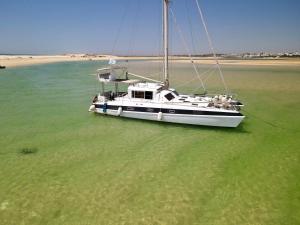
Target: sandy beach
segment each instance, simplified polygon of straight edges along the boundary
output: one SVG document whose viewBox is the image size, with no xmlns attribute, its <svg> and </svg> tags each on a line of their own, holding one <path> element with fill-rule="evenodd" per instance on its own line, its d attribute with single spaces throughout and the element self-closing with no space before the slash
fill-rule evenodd
<svg viewBox="0 0 300 225">
<path fill-rule="evenodd" d="M 156 61 L 161 60 L 161 57 L 157 57 L 133 56 L 129 57 L 123 56 L 99 55 L 77 54 L 66 54 L 62 55 L 0 55 L 0 65 L 8 68 L 11 67 L 24 66 L 29 65 L 50 63 L 61 62 L 81 61 L 100 60 L 108 60 L 111 58 L 118 60 L 147 60 Z M 300 66 L 300 58 L 290 59 L 287 58 L 285 59 L 280 58 L 278 59 L 223 59 L 223 58 L 218 60 L 221 65 L 229 65 L 268 66 Z M 203 57 L 194 58 L 194 62 L 201 64 L 214 64 L 215 60 L 210 57 L 205 58 Z M 170 61 L 175 61 L 181 63 L 187 63 L 191 60 L 187 57 L 170 57 Z"/>
<path fill-rule="evenodd" d="M 52 63 L 59 62 L 79 61 L 96 60 L 107 60 L 111 57 L 106 55 L 101 55 L 93 56 L 95 55 L 75 54 L 67 54 L 63 55 L 0 55 L 0 65 L 2 66 L 6 66 L 7 68 L 12 67 L 31 65 L 38 64 Z"/>
<path fill-rule="evenodd" d="M 286 58 L 282 59 L 219 59 L 219 64 L 224 65 L 238 65 L 257 66 L 300 66 L 300 58 L 295 59 L 291 59 Z M 198 64 L 215 64 L 215 60 L 214 60 L 210 58 L 203 58 L 199 59 L 194 59 L 193 61 Z M 191 62 L 189 61 L 191 60 L 186 59 L 179 59 L 178 62 L 185 63 Z"/>
</svg>

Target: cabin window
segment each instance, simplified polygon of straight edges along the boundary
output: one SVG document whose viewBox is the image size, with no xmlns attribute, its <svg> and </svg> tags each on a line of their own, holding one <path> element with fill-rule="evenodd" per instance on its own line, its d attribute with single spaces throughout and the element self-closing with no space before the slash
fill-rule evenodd
<svg viewBox="0 0 300 225">
<path fill-rule="evenodd" d="M 170 101 L 175 98 L 173 94 L 169 93 L 164 96 L 168 101 Z"/>
<path fill-rule="evenodd" d="M 146 91 L 145 94 L 145 99 L 153 99 L 153 92 L 149 91 Z"/>
<path fill-rule="evenodd" d="M 142 91 L 132 91 L 132 98 L 136 98 L 149 99 L 153 99 L 153 92 L 149 91 L 144 91 L 146 92 Z"/>
<path fill-rule="evenodd" d="M 132 97 L 135 98 L 144 98 L 145 94 L 145 92 L 141 91 L 132 91 Z"/>
</svg>

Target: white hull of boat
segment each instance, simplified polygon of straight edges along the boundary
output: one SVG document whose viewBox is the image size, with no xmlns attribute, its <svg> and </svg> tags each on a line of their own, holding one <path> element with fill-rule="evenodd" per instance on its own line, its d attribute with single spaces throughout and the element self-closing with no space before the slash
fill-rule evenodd
<svg viewBox="0 0 300 225">
<path fill-rule="evenodd" d="M 230 116 L 208 115 L 195 115 L 181 114 L 161 113 L 157 113 L 128 111 L 123 111 L 121 112 L 117 110 L 113 110 L 107 109 L 105 113 L 104 113 L 102 109 L 95 109 L 95 113 L 105 114 L 115 116 L 119 116 L 123 117 L 139 119 L 148 120 L 167 122 L 176 123 L 196 125 L 210 126 L 227 127 L 237 127 L 241 122 L 245 116 Z"/>
</svg>

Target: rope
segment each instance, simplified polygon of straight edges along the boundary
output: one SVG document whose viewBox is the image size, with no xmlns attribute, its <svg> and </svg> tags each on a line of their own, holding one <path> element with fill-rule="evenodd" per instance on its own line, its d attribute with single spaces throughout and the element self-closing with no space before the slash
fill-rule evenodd
<svg viewBox="0 0 300 225">
<path fill-rule="evenodd" d="M 244 109 L 242 110 L 248 114 L 247 117 L 249 118 L 253 117 L 252 118 L 259 120 L 264 123 L 272 127 L 281 129 L 295 132 L 300 132 L 300 130 L 298 129 L 293 129 L 282 126 L 271 121 L 269 121 L 261 117 L 260 117 L 253 113 L 249 111 L 247 111 Z"/>
<path fill-rule="evenodd" d="M 174 13 L 171 7 L 170 10 L 170 11 L 174 21 L 175 26 L 177 29 L 181 39 L 182 39 L 182 41 L 190 59 L 194 69 L 197 75 L 197 76 L 201 83 L 201 85 L 205 92 L 206 92 L 206 89 L 203 82 L 197 69 L 194 63 L 194 61 L 187 44 L 186 43 L 181 30 L 178 24 Z"/>
<path fill-rule="evenodd" d="M 228 88 L 225 81 L 223 74 L 220 67 L 218 59 L 217 59 L 215 51 L 209 34 L 203 14 L 201 8 L 200 8 L 198 0 L 195 0 L 197 7 L 198 11 L 200 15 L 203 26 L 205 30 L 209 45 L 210 48 L 213 54 L 214 59 L 216 62 L 217 67 L 222 81 L 225 89 L 225 92 L 228 93 Z"/>
</svg>

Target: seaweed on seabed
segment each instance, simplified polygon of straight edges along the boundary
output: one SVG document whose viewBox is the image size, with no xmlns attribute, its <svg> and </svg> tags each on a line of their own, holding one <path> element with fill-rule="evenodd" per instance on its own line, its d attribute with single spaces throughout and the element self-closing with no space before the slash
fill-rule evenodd
<svg viewBox="0 0 300 225">
<path fill-rule="evenodd" d="M 19 152 L 22 154 L 26 155 L 29 154 L 33 154 L 38 152 L 38 149 L 37 148 L 23 147 L 25 148 L 21 148 Z"/>
</svg>

